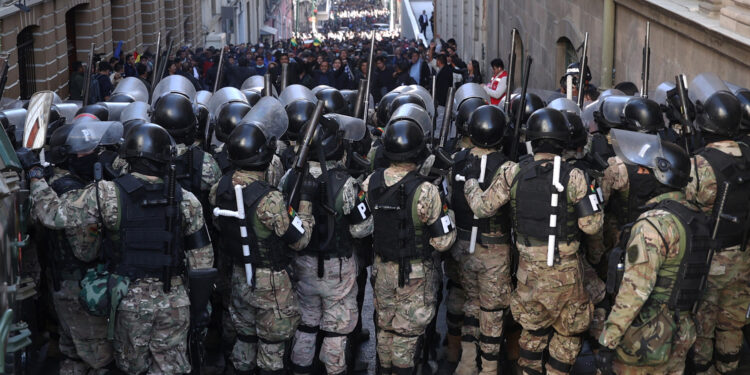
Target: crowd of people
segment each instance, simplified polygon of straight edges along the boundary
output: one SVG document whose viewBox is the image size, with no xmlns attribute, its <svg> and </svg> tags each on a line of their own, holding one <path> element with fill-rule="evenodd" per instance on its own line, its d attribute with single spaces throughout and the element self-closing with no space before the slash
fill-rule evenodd
<svg viewBox="0 0 750 375">
<path fill-rule="evenodd" d="M 440 370 L 462 375 L 522 372 L 527 375 L 576 373 L 629 374 L 728 373 L 737 369 L 750 300 L 750 252 L 746 252 L 750 230 L 750 89 L 732 89 L 713 73 L 697 76 L 685 98 L 678 88 L 659 86 L 658 102 L 638 95 L 636 85 L 627 81 L 601 93 L 591 82 L 590 68 L 574 62 L 551 90 L 533 90 L 506 98 L 509 76 L 502 58 L 493 59 L 484 76 L 478 60 L 462 61 L 456 40 L 436 37 L 426 46 L 387 32 L 368 30 L 366 23 L 387 18 L 387 11 L 361 2 L 338 8 L 339 17 L 322 26 L 326 33 L 305 35 L 282 41 L 211 48 L 181 48 L 166 58 L 163 77 L 152 55 L 134 53 L 98 63 L 89 88 L 89 106 L 80 108 L 74 121 L 54 116 L 45 153 L 52 166 L 42 167 L 36 152 L 17 146 L 17 153 L 30 183 L 31 212 L 57 261 L 49 284 L 60 327 L 61 373 L 83 374 L 115 367 L 128 374 L 187 373 L 201 366 L 202 342 L 224 359 L 219 371 L 229 374 L 345 374 L 363 370 L 355 360 L 360 343 L 375 339 L 378 374 L 428 373 L 441 345 Z M 138 83 L 148 97 L 152 83 L 171 86 L 144 104 L 130 97 L 128 109 L 147 107 L 137 115 L 115 121 L 115 87 L 124 80 Z M 81 99 L 86 68 L 76 62 L 71 79 L 71 99 Z M 361 314 L 367 283 L 374 293 L 374 318 Z M 356 90 L 368 79 L 374 106 L 366 109 Z M 270 87 L 245 87 L 248 77 L 270 75 Z M 440 303 L 446 304 L 444 341 L 435 328 Z M 371 32 L 376 32 L 372 67 L 368 66 Z M 375 333 L 362 328 L 362 319 L 374 319 Z M 0 121 L 9 130 L 9 114 L 0 114 Z"/>
</svg>

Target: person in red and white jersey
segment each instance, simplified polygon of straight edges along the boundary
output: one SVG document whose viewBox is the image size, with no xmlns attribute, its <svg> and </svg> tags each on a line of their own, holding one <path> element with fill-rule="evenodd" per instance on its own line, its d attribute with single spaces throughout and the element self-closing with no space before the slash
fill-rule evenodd
<svg viewBox="0 0 750 375">
<path fill-rule="evenodd" d="M 491 65 L 493 72 L 493 76 L 490 82 L 485 86 L 485 89 L 491 98 L 491 105 L 499 105 L 502 99 L 505 97 L 507 88 L 507 78 L 508 74 L 504 69 L 504 63 L 499 57 L 491 61 Z"/>
</svg>

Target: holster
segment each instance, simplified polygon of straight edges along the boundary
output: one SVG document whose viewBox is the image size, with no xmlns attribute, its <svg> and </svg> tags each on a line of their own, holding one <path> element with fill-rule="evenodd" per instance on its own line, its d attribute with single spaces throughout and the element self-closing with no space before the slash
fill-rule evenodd
<svg viewBox="0 0 750 375">
<path fill-rule="evenodd" d="M 215 268 L 210 268 L 206 269 L 188 270 L 189 287 L 190 287 L 189 293 L 191 317 L 191 321 L 197 324 L 203 320 L 207 321 L 208 316 L 207 311 L 207 307 L 213 288 L 215 281 L 218 276 L 218 270 Z"/>
</svg>

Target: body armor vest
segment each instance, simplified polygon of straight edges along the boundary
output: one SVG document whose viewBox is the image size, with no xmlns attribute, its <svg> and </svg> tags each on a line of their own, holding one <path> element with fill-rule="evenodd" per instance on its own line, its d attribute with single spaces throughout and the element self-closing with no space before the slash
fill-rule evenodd
<svg viewBox="0 0 750 375">
<path fill-rule="evenodd" d="M 480 158 L 470 153 L 470 149 L 466 149 L 457 153 L 454 157 L 454 164 L 452 168 L 451 179 L 453 183 L 451 202 L 451 206 L 454 211 L 456 219 L 456 226 L 463 230 L 470 231 L 473 226 L 478 227 L 480 233 L 492 233 L 496 232 L 502 228 L 502 233 L 507 233 L 510 225 L 509 216 L 505 210 L 501 209 L 501 212 L 489 218 L 479 219 L 474 219 L 474 214 L 467 201 L 464 192 L 465 181 L 456 181 L 455 176 L 464 169 L 470 158 L 476 158 L 475 163 Z M 497 151 L 487 155 L 487 162 L 484 181 L 480 186 L 482 190 L 486 190 L 491 184 L 498 170 L 508 159 L 502 152 Z"/>
<path fill-rule="evenodd" d="M 625 164 L 627 170 L 629 187 L 627 191 L 622 192 L 618 191 L 613 202 L 613 210 L 620 226 L 633 222 L 646 210 L 646 202 L 660 194 L 664 190 L 662 184 L 658 181 L 650 170 L 636 165 Z"/>
<path fill-rule="evenodd" d="M 680 239 L 679 243 L 680 251 L 677 256 L 666 259 L 658 271 L 655 286 L 641 310 L 637 319 L 644 323 L 650 320 L 659 312 L 662 305 L 666 304 L 670 311 L 679 313 L 692 311 L 704 290 L 711 262 L 712 246 L 714 242 L 711 238 L 711 218 L 699 212 L 692 210 L 676 201 L 667 199 L 650 208 L 656 210 L 665 210 L 677 219 Z M 614 289 L 608 281 L 608 292 L 617 293 L 623 274 L 613 269 L 624 264 L 630 233 L 630 227 L 622 232 L 619 245 L 612 252 L 610 258 L 608 279 L 615 274 Z M 653 226 L 647 217 L 638 221 L 646 221 Z"/>
<path fill-rule="evenodd" d="M 176 173 L 176 178 L 182 187 L 196 195 L 199 196 L 201 192 L 202 170 L 204 155 L 204 151 L 195 145 L 189 147 L 185 153 L 175 159 Z"/>
<path fill-rule="evenodd" d="M 419 220 L 416 213 L 415 193 L 424 180 L 414 171 L 408 173 L 397 183 L 390 187 L 386 186 L 384 174 L 385 169 L 379 169 L 371 175 L 367 194 L 371 205 L 374 223 L 373 240 L 373 251 L 387 262 L 399 262 L 399 285 L 403 285 L 410 272 L 410 261 L 417 259 L 426 259 L 430 256 L 431 250 L 429 243 L 429 232 L 426 225 Z"/>
<path fill-rule="evenodd" d="M 740 144 L 741 157 L 735 157 L 713 148 L 706 148 L 697 153 L 707 160 L 714 172 L 717 190 L 716 199 L 714 203 L 712 216 L 717 218 L 717 212 L 720 207 L 720 202 L 725 180 L 729 182 L 729 188 L 726 194 L 726 199 L 722 213 L 738 218 L 736 223 L 726 220 L 721 220 L 716 238 L 720 250 L 741 244 L 744 232 L 747 230 L 748 212 L 750 208 L 750 184 L 746 183 L 750 180 L 750 148 Z"/>
<path fill-rule="evenodd" d="M 596 133 L 592 135 L 591 144 L 591 152 L 598 154 L 606 161 L 608 158 L 616 156 L 614 149 L 607 139 L 606 135 L 600 133 Z"/>
<path fill-rule="evenodd" d="M 563 241 L 570 243 L 579 239 L 580 233 L 577 223 L 577 217 L 574 204 L 567 199 L 567 190 L 570 173 L 573 169 L 568 163 L 561 161 L 560 182 L 565 189 L 557 194 L 560 200 L 557 207 L 552 207 L 550 201 L 553 191 L 552 181 L 553 175 L 553 160 L 542 160 L 536 161 L 530 156 L 525 156 L 519 162 L 520 170 L 514 179 L 511 186 L 511 204 L 515 218 L 514 227 L 518 237 L 529 244 L 529 237 L 546 243 L 549 235 L 555 235 L 558 242 Z M 557 215 L 556 226 L 552 234 L 550 226 L 550 215 Z"/>
<path fill-rule="evenodd" d="M 182 198 L 182 190 L 177 182 L 175 190 L 175 204 L 172 208 L 168 204 L 168 188 L 166 183 L 151 183 L 138 179 L 129 173 L 118 178 L 114 182 L 118 190 L 120 223 L 118 231 L 104 231 L 108 243 L 106 256 L 113 273 L 128 277 L 133 280 L 141 278 L 161 278 L 163 282 L 166 275 L 176 276 L 184 273 L 184 237 L 182 233 L 182 212 L 179 208 Z M 172 231 L 166 226 L 170 219 L 173 224 Z M 167 253 L 170 246 L 172 251 Z"/>
<path fill-rule="evenodd" d="M 214 154 L 214 158 L 218 165 L 222 173 L 222 174 L 226 174 L 231 170 L 232 166 L 228 158 L 228 153 L 227 149 L 225 145 L 221 151 Z"/>
<path fill-rule="evenodd" d="M 52 252 L 51 258 L 54 263 L 52 267 L 54 287 L 57 292 L 60 289 L 59 280 L 75 280 L 80 281 L 87 269 L 94 266 L 95 262 L 84 262 L 75 257 L 72 247 L 64 229 L 59 230 L 49 230 L 49 245 Z M 50 186 L 59 196 L 71 191 L 82 189 L 88 185 L 83 181 L 69 173 L 53 182 Z"/>
<path fill-rule="evenodd" d="M 350 257 L 352 253 L 352 238 L 349 229 L 349 224 L 342 211 L 343 201 L 342 190 L 345 184 L 350 177 L 344 169 L 337 168 L 327 171 L 328 176 L 327 181 L 323 175 L 316 178 L 319 184 L 317 197 L 313 203 L 313 215 L 315 219 L 315 226 L 309 244 L 301 253 L 308 255 L 316 256 L 323 260 L 334 258 Z M 333 210 L 333 238 L 327 245 L 325 244 L 329 230 L 329 213 L 326 208 Z M 333 196 L 332 208 L 329 206 L 326 185 L 330 185 Z"/>
<path fill-rule="evenodd" d="M 266 268 L 279 271 L 285 268 L 289 263 L 288 253 L 286 245 L 274 232 L 263 225 L 257 215 L 257 207 L 261 200 L 275 189 L 265 182 L 258 179 L 242 189 L 245 208 L 245 217 L 244 224 L 235 218 L 223 216 L 217 217 L 221 250 L 227 253 L 233 260 L 235 264 L 251 263 L 255 268 Z M 232 183 L 232 174 L 226 174 L 220 179 L 217 191 L 217 206 L 223 209 L 235 211 L 237 207 L 234 187 Z M 243 243 L 250 246 L 250 258 L 246 259 L 242 250 Z M 240 228 L 243 224 L 247 228 L 247 238 L 242 238 Z"/>
</svg>

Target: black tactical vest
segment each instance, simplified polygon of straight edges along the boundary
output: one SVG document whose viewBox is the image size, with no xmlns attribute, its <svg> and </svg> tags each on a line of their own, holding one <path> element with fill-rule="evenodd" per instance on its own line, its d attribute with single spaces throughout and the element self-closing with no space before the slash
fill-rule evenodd
<svg viewBox="0 0 750 375">
<path fill-rule="evenodd" d="M 430 236 L 427 227 L 416 216 L 415 192 L 424 181 L 415 170 L 408 173 L 397 183 L 390 187 L 386 186 L 384 174 L 385 169 L 379 169 L 371 175 L 367 194 L 371 207 L 374 221 L 373 242 L 373 251 L 387 262 L 399 262 L 399 285 L 403 285 L 403 281 L 408 279 L 410 260 L 430 258 L 431 249 L 429 242 Z"/>
<path fill-rule="evenodd" d="M 66 230 L 49 230 L 49 246 L 52 251 L 51 257 L 54 262 L 52 268 L 55 291 L 59 290 L 59 280 L 81 280 L 87 269 L 94 266 L 96 262 L 84 262 L 75 257 L 73 250 L 65 231 Z M 83 181 L 72 175 L 68 174 L 52 182 L 50 186 L 59 196 L 71 191 L 85 188 L 87 184 Z"/>
<path fill-rule="evenodd" d="M 675 216 L 682 227 L 680 233 L 685 238 L 680 238 L 680 246 L 684 246 L 679 256 L 666 260 L 659 269 L 653 291 L 644 305 L 638 318 L 643 320 L 656 313 L 660 305 L 666 304 L 671 312 L 683 312 L 692 311 L 705 288 L 711 261 L 712 251 L 714 242 L 711 238 L 712 231 L 711 218 L 697 211 L 692 210 L 676 201 L 667 199 L 649 207 L 654 210 L 664 210 Z M 621 268 L 624 263 L 629 239 L 631 225 L 622 232 L 618 246 L 612 252 L 610 256 L 607 288 L 609 293 L 617 293 L 623 274 L 622 270 L 617 270 L 618 262 Z M 646 221 L 646 226 L 651 223 L 646 217 L 638 221 Z"/>
<path fill-rule="evenodd" d="M 646 210 L 646 202 L 660 194 L 663 189 L 660 189 L 663 185 L 657 181 L 654 175 L 649 169 L 640 167 L 636 165 L 625 164 L 627 170 L 629 186 L 627 192 L 615 192 L 616 195 L 613 201 L 613 210 L 620 226 L 633 222 Z"/>
<path fill-rule="evenodd" d="M 352 253 L 352 238 L 349 229 L 349 225 L 340 206 L 336 207 L 336 200 L 350 176 L 341 167 L 327 171 L 328 177 L 327 181 L 322 175 L 317 178 L 319 185 L 317 197 L 313 203 L 313 212 L 315 219 L 315 224 L 309 244 L 302 252 L 303 254 L 316 256 L 324 260 L 335 258 L 350 257 Z M 329 229 L 329 213 L 326 208 L 334 210 L 332 226 L 333 226 L 333 236 L 331 241 L 326 245 Z M 326 185 L 330 185 L 333 202 L 328 203 Z"/>
<path fill-rule="evenodd" d="M 222 173 L 222 174 L 226 174 L 232 169 L 232 165 L 228 158 L 228 152 L 226 146 L 225 146 L 222 151 L 218 152 L 213 155 L 215 160 L 217 163 Z"/>
<path fill-rule="evenodd" d="M 551 207 L 553 168 L 553 160 L 542 160 L 536 161 L 529 155 L 522 158 L 519 163 L 520 170 L 514 179 L 512 185 L 516 191 L 511 204 L 513 210 L 514 224 L 515 231 L 519 239 L 523 239 L 525 243 L 529 243 L 528 238 L 532 238 L 546 242 L 549 235 L 555 235 L 558 242 L 563 241 L 570 243 L 579 239 L 580 231 L 577 224 L 577 218 L 574 205 L 567 201 L 567 188 L 570 174 L 573 169 L 566 161 L 561 161 L 560 182 L 564 188 L 563 192 L 558 192 L 558 207 Z M 550 215 L 557 215 L 557 225 L 554 231 L 550 227 Z"/>
<path fill-rule="evenodd" d="M 467 201 L 464 192 L 465 181 L 456 181 L 455 176 L 462 172 L 470 158 L 475 158 L 474 162 L 478 163 L 479 157 L 475 156 L 470 153 L 470 149 L 465 149 L 455 154 L 454 159 L 454 164 L 452 168 L 451 179 L 453 185 L 451 201 L 451 207 L 454 211 L 456 219 L 456 226 L 461 229 L 470 231 L 473 226 L 479 227 L 479 233 L 490 233 L 495 232 L 502 228 L 503 233 L 507 233 L 510 225 L 509 214 L 502 212 L 489 218 L 479 219 L 474 219 L 474 214 Z M 502 152 L 497 151 L 487 155 L 487 162 L 484 182 L 479 184 L 482 190 L 486 190 L 490 186 L 497 171 L 508 159 Z"/>
<path fill-rule="evenodd" d="M 598 154 L 606 161 L 607 159 L 616 155 L 612 146 L 608 141 L 606 135 L 600 133 L 596 133 L 592 135 L 591 146 L 591 152 Z"/>
<path fill-rule="evenodd" d="M 741 244 L 743 235 L 748 221 L 748 210 L 750 210 L 750 184 L 746 183 L 750 180 L 750 147 L 740 144 L 742 156 L 737 158 L 713 148 L 706 148 L 697 153 L 707 160 L 713 170 L 716 177 L 716 198 L 713 208 L 713 218 L 720 207 L 720 201 L 725 181 L 729 181 L 729 188 L 726 195 L 726 199 L 722 213 L 738 218 L 736 223 L 727 220 L 721 220 L 716 238 L 720 249 L 724 249 Z"/>
<path fill-rule="evenodd" d="M 183 197 L 181 188 L 177 182 L 175 190 L 175 204 L 172 208 L 168 204 L 168 188 L 166 183 L 151 183 L 138 179 L 129 173 L 118 178 L 114 182 L 118 190 L 119 204 L 119 229 L 115 231 L 104 231 L 109 244 L 106 248 L 106 256 L 113 273 L 128 277 L 133 280 L 141 278 L 160 278 L 164 281 L 166 275 L 179 276 L 184 272 L 184 240 L 182 224 L 184 219 L 179 205 Z M 167 223 L 171 220 L 173 224 L 171 233 Z M 171 243 L 172 252 L 167 253 Z"/>
<path fill-rule="evenodd" d="M 204 151 L 194 145 L 189 147 L 185 153 L 175 159 L 176 175 L 177 180 L 183 188 L 198 196 L 201 192 L 202 170 L 204 155 Z"/>
<path fill-rule="evenodd" d="M 286 244 L 271 230 L 267 229 L 259 220 L 257 216 L 257 207 L 261 200 L 275 189 L 264 181 L 256 180 L 242 190 L 245 209 L 245 218 L 244 222 L 232 217 L 221 216 L 217 218 L 219 225 L 220 249 L 230 256 L 236 265 L 250 263 L 257 268 L 266 268 L 279 271 L 285 268 L 289 263 L 289 255 Z M 236 211 L 237 207 L 234 187 L 232 183 L 232 173 L 224 175 L 220 180 L 217 190 L 217 206 L 226 210 Z M 242 246 L 247 244 L 250 248 L 250 257 L 246 258 L 243 253 Z M 243 224 L 246 228 L 248 237 L 242 238 L 240 228 Z"/>
</svg>

